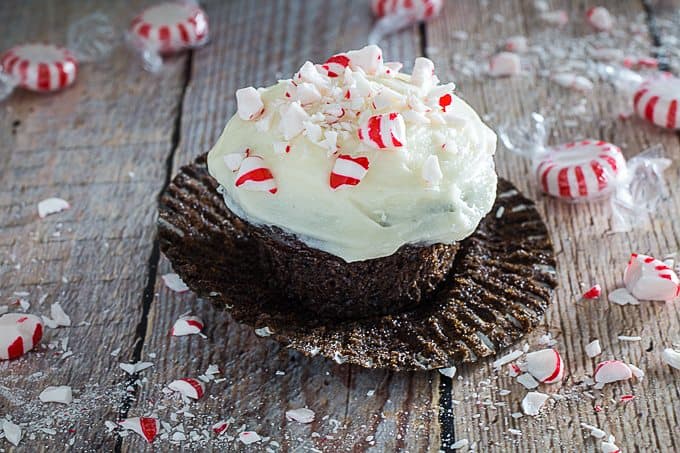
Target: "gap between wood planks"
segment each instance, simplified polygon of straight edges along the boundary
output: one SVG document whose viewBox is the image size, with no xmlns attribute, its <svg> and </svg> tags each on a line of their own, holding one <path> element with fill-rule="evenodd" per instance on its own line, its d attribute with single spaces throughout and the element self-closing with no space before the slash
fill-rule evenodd
<svg viewBox="0 0 680 453">
<path fill-rule="evenodd" d="M 142 304 L 141 318 L 136 328 L 134 348 L 130 359 L 133 363 L 141 360 L 143 350 L 148 327 L 148 315 L 155 296 L 155 287 L 160 259 L 160 250 L 158 238 L 155 236 L 152 251 L 149 257 L 147 267 L 147 282 L 141 298 Z M 455 421 L 453 413 L 452 400 L 453 379 L 439 374 L 439 414 L 438 421 L 440 426 L 441 452 L 454 452 L 451 446 L 456 442 L 455 427 Z M 183 74 L 182 87 L 178 103 L 178 108 L 171 141 L 171 146 L 166 161 L 166 171 L 164 183 L 159 193 L 159 197 L 169 185 L 173 176 L 174 159 L 181 139 L 181 126 L 184 102 L 188 85 L 190 84 L 193 58 L 193 51 L 189 51 Z M 646 22 L 649 35 L 655 47 L 659 48 L 661 41 L 654 14 L 654 10 L 650 0 L 640 0 L 646 15 Z M 137 390 L 133 383 L 140 377 L 135 373 L 127 378 L 125 385 L 136 390 L 127 394 L 120 404 L 118 412 L 119 419 L 126 418 L 132 402 L 137 394 Z M 421 23 L 418 28 L 420 43 L 420 54 L 424 57 L 428 57 L 426 23 Z M 653 56 L 659 60 L 659 70 L 669 70 L 667 55 L 661 54 L 659 50 L 654 50 Z M 121 452 L 123 438 L 119 437 L 114 448 L 114 452 Z M 352 372 L 350 365 L 347 381 L 348 389 L 351 384 Z M 349 393 L 345 410 L 346 417 L 349 404 Z"/>
<path fill-rule="evenodd" d="M 135 363 L 141 360 L 145 340 L 148 329 L 148 317 L 155 295 L 155 287 L 160 259 L 160 247 L 158 237 L 154 233 L 154 242 L 147 266 L 147 282 L 141 298 L 142 304 L 141 318 L 136 328 L 134 347 L 130 361 Z M 183 106 L 187 88 L 191 80 L 191 76 L 193 57 L 193 51 L 189 49 L 182 77 L 182 83 L 177 108 L 177 114 L 174 123 L 170 149 L 166 160 L 164 184 L 158 194 L 158 201 L 172 181 L 174 158 L 180 143 Z M 134 391 L 127 392 L 119 407 L 118 414 L 118 420 L 126 419 L 132 403 L 137 394 L 137 389 L 134 384 L 139 378 L 139 373 L 134 373 L 127 378 L 125 382 L 126 388 L 134 388 Z M 119 437 L 116 441 L 114 452 L 118 453 L 122 451 L 122 445 L 123 437 Z"/>
</svg>

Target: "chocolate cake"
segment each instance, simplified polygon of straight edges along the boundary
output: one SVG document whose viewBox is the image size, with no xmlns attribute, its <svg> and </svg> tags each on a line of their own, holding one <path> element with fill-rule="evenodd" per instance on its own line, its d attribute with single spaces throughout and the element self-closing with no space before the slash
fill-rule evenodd
<svg viewBox="0 0 680 453">
<path fill-rule="evenodd" d="M 469 105 L 456 96 L 454 84 L 439 84 L 431 60 L 416 58 L 412 75 L 400 73 L 401 63 L 384 63 L 379 47 L 368 46 L 362 49 L 335 55 L 319 66 L 307 61 L 292 78 L 267 88 L 245 88 L 237 91 L 237 114 L 230 120 L 218 142 L 208 155 L 208 169 L 218 183 L 227 208 L 245 224 L 268 278 L 262 282 L 299 306 L 324 319 L 355 319 L 398 313 L 417 306 L 432 296 L 451 272 L 460 242 L 471 234 L 494 203 L 497 180 L 493 160 L 497 138 Z"/>
</svg>

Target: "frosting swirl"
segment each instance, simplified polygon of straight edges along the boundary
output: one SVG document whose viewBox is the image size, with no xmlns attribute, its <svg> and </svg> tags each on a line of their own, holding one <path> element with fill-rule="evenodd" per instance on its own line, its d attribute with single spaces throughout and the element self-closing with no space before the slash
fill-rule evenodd
<svg viewBox="0 0 680 453">
<path fill-rule="evenodd" d="M 363 49 L 333 56 L 323 65 L 304 64 L 293 78 L 264 89 L 247 88 L 237 91 L 238 113 L 228 123 L 208 157 L 209 172 L 219 181 L 226 204 L 235 214 L 252 223 L 278 226 L 312 247 L 340 257 L 349 262 L 389 256 L 405 244 L 455 243 L 470 235 L 491 208 L 495 199 L 497 178 L 493 160 L 497 138 L 469 105 L 455 95 L 453 84 L 440 85 L 431 61 L 417 58 L 412 76 L 399 73 L 400 63 L 383 63 L 381 50 L 373 45 Z"/>
</svg>

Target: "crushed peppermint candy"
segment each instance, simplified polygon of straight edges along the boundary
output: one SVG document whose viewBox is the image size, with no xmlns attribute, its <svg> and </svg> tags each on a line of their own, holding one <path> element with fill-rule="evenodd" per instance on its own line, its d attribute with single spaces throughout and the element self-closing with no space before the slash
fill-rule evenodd
<svg viewBox="0 0 680 453">
<path fill-rule="evenodd" d="M 670 348 L 666 348 L 662 353 L 662 358 L 665 363 L 671 367 L 680 370 L 680 351 L 675 350 Z"/>
<path fill-rule="evenodd" d="M 517 54 L 510 52 L 501 52 L 491 57 L 489 64 L 489 68 L 488 72 L 491 77 L 504 77 L 516 75 L 521 72 L 521 65 L 520 58 Z"/>
<path fill-rule="evenodd" d="M 258 119 L 264 112 L 264 103 L 263 103 L 259 92 L 253 87 L 246 87 L 236 91 L 237 109 L 237 113 L 240 118 L 247 121 Z"/>
<path fill-rule="evenodd" d="M 67 405 L 73 403 L 73 397 L 72 390 L 70 386 L 51 386 L 46 388 L 40 393 L 39 398 L 41 402 L 47 403 L 51 402 L 65 404 Z"/>
<path fill-rule="evenodd" d="M 163 274 L 161 277 L 166 287 L 175 292 L 185 292 L 189 290 L 189 288 L 183 281 L 178 274 L 174 273 Z"/>
<path fill-rule="evenodd" d="M 593 377 L 596 383 L 596 388 L 600 388 L 606 384 L 633 378 L 633 372 L 630 366 L 619 360 L 608 360 L 597 365 Z"/>
<path fill-rule="evenodd" d="M 451 366 L 453 367 L 442 368 L 438 369 L 439 373 L 449 378 L 453 378 L 455 375 L 457 370 L 456 367 Z"/>
<path fill-rule="evenodd" d="M 149 444 L 153 443 L 160 430 L 160 422 L 158 419 L 150 417 L 131 417 L 118 422 L 119 426 L 124 429 L 132 431 L 143 437 Z"/>
<path fill-rule="evenodd" d="M 246 445 L 249 445 L 255 443 L 260 442 L 262 438 L 260 436 L 258 433 L 251 431 L 244 431 L 240 433 L 238 437 L 241 442 Z"/>
<path fill-rule="evenodd" d="M 585 347 L 585 351 L 589 358 L 593 358 L 601 354 L 603 352 L 602 351 L 599 340 L 594 340 L 586 345 Z"/>
<path fill-rule="evenodd" d="M 136 363 L 119 363 L 119 367 L 129 375 L 135 374 L 145 370 L 153 366 L 153 363 L 149 362 L 138 362 Z"/>
<path fill-rule="evenodd" d="M 301 408 L 297 409 L 294 409 L 286 411 L 286 419 L 294 421 L 303 424 L 307 424 L 313 422 L 315 417 L 315 413 L 311 410 L 307 408 Z"/>
<path fill-rule="evenodd" d="M 619 288 L 609 293 L 608 298 L 609 301 L 618 305 L 639 305 L 640 301 L 634 296 L 625 288 Z"/>
<path fill-rule="evenodd" d="M 624 274 L 624 283 L 628 291 L 638 300 L 666 301 L 674 299 L 680 295 L 680 280 L 675 272 L 662 261 L 650 256 L 641 254 L 632 253 Z"/>
<path fill-rule="evenodd" d="M 589 289 L 585 292 L 583 293 L 582 298 L 585 299 L 591 300 L 595 300 L 600 298 L 602 292 L 601 287 L 598 283 Z"/>
<path fill-rule="evenodd" d="M 596 6 L 588 9 L 586 13 L 586 20 L 595 30 L 600 31 L 607 31 L 611 30 L 614 24 L 614 20 L 609 11 L 604 7 L 600 6 Z"/>
<path fill-rule="evenodd" d="M 258 336 L 262 337 L 266 337 L 271 336 L 274 332 L 267 326 L 263 327 L 254 329 L 255 334 Z"/>
<path fill-rule="evenodd" d="M 526 354 L 526 367 L 528 372 L 541 383 L 555 383 L 561 381 L 564 375 L 564 365 L 560 353 L 555 349 L 544 349 Z"/>
<path fill-rule="evenodd" d="M 521 404 L 523 412 L 527 415 L 534 416 L 538 415 L 543 406 L 548 399 L 549 395 L 543 393 L 537 392 L 528 392 L 522 401 Z"/>
<path fill-rule="evenodd" d="M 516 360 L 524 354 L 524 352 L 520 350 L 515 350 L 501 357 L 496 360 L 492 363 L 493 368 L 497 369 Z"/>
<path fill-rule="evenodd" d="M 204 327 L 204 324 L 200 317 L 189 315 L 183 315 L 175 322 L 170 332 L 172 336 L 183 336 L 197 334 L 201 334 Z"/>
<path fill-rule="evenodd" d="M 173 391 L 177 392 L 183 396 L 196 400 L 202 398 L 205 392 L 205 387 L 203 383 L 197 379 L 189 378 L 183 378 L 174 381 L 168 384 L 168 388 Z"/>
<path fill-rule="evenodd" d="M 44 218 L 52 214 L 58 213 L 65 210 L 70 209 L 70 204 L 66 200 L 59 198 L 49 198 L 44 200 L 43 200 L 38 203 L 38 214 L 40 218 Z"/>
</svg>

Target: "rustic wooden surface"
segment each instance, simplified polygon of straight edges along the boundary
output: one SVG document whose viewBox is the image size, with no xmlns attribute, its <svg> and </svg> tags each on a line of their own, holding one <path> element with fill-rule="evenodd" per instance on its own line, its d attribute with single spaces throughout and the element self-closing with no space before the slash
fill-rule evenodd
<svg viewBox="0 0 680 453">
<path fill-rule="evenodd" d="M 542 196 L 526 180 L 527 163 L 499 148 L 498 170 L 536 201 L 552 232 L 558 253 L 561 286 L 543 327 L 528 342 L 548 331 L 556 337 L 569 370 L 563 385 L 549 390 L 569 395 L 569 389 L 592 372 L 594 363 L 584 355 L 584 343 L 599 337 L 606 358 L 625 358 L 647 370 L 645 381 L 606 387 L 597 401 L 608 407 L 598 414 L 588 398 L 565 398 L 537 419 L 511 419 L 524 393 L 514 381 L 493 372 L 489 363 L 464 367 L 453 381 L 436 372 L 396 373 L 345 366 L 288 351 L 231 321 L 228 315 L 191 295 L 169 292 L 159 277 L 171 269 L 154 242 L 157 195 L 179 167 L 210 148 L 235 110 L 233 91 L 245 85 L 265 86 L 289 75 L 306 60 L 318 61 L 335 52 L 363 45 L 372 23 L 366 2 L 340 0 L 307 2 L 234 0 L 207 2 L 213 41 L 206 47 L 168 61 L 162 76 L 145 74 L 121 48 L 105 61 L 84 65 L 75 87 L 50 97 L 18 92 L 0 106 L 0 295 L 7 302 L 15 291 L 28 291 L 33 313 L 48 313 L 49 304 L 59 301 L 75 323 L 73 328 L 48 331 L 46 343 L 67 337 L 75 356 L 56 363 L 54 351 L 46 350 L 0 367 L 0 414 L 28 420 L 16 395 L 30 402 L 46 385 L 70 385 L 85 397 L 95 386 L 112 389 L 101 402 L 87 406 L 87 420 L 51 436 L 25 441 L 16 451 L 60 450 L 72 440 L 74 451 L 144 451 L 147 447 L 137 435 L 121 439 L 105 432 L 104 421 L 156 412 L 165 415 L 159 401 L 162 387 L 175 378 L 199 375 L 211 364 L 219 364 L 226 381 L 209 386 L 210 394 L 195 412 L 228 418 L 280 443 L 282 451 L 363 451 L 437 451 L 457 439 L 468 438 L 481 451 L 595 451 L 596 443 L 581 432 L 580 421 L 598 425 L 615 435 L 623 451 L 680 451 L 676 428 L 680 422 L 679 375 L 660 362 L 660 350 L 680 341 L 680 311 L 677 303 L 620 307 L 605 303 L 577 303 L 577 295 L 594 282 L 613 290 L 620 279 L 621 265 L 632 250 L 660 255 L 680 249 L 680 196 L 669 199 L 645 228 L 628 234 L 610 235 L 606 205 L 568 206 Z M 583 97 L 544 80 L 526 77 L 490 81 L 464 75 L 455 66 L 451 55 L 518 33 L 543 42 L 585 32 L 584 24 L 575 20 L 562 30 L 546 29 L 529 0 L 482 2 L 448 1 L 443 16 L 422 27 L 414 26 L 380 43 L 388 60 L 404 60 L 408 71 L 415 56 L 424 54 L 433 59 L 441 78 L 455 80 L 466 99 L 495 125 L 549 105 L 570 107 Z M 139 8 L 143 1 L 126 8 L 101 2 L 10 1 L 0 4 L 0 21 L 4 26 L 1 47 L 36 39 L 64 42 L 67 24 L 98 7 L 119 19 Z M 551 138 L 555 143 L 579 136 L 593 136 L 621 144 L 627 157 L 652 144 L 663 143 L 670 157 L 680 157 L 680 137 L 634 120 L 622 122 L 615 118 L 623 103 L 607 84 L 600 84 L 585 109 L 599 120 L 582 119 L 575 130 L 558 123 Z M 677 13 L 680 1 L 639 2 L 599 1 L 621 18 L 632 20 L 641 15 L 660 21 Z M 190 309 L 207 321 L 206 340 L 198 337 L 172 338 L 166 334 L 174 319 Z M 146 380 L 126 399 L 122 390 L 130 381 L 118 367 L 118 361 L 154 361 L 154 368 L 139 375 Z M 74 209 L 40 220 L 35 212 L 38 200 L 57 195 L 70 201 Z M 283 415 L 288 408 L 312 407 L 318 418 L 311 426 L 288 423 Z M 580 18 L 587 6 L 581 2 L 562 0 L 550 3 Z M 639 398 L 624 406 L 613 406 L 607 399 L 634 392 Z M 651 46 L 663 30 L 652 21 L 643 39 Z M 667 173 L 672 189 L 680 184 L 680 169 L 676 162 Z M 644 336 L 641 344 L 617 341 L 621 334 Z M 486 397 L 508 404 L 506 408 L 480 405 Z M 455 30 L 470 33 L 467 41 L 452 40 Z M 182 449 L 165 441 L 156 448 L 163 451 Z M 509 435 L 508 428 L 522 429 L 522 437 Z M 498 396 L 499 388 L 514 390 L 509 396 Z M 238 442 L 215 449 L 244 448 Z M 670 60 L 671 69 L 680 70 L 680 61 Z"/>
</svg>

